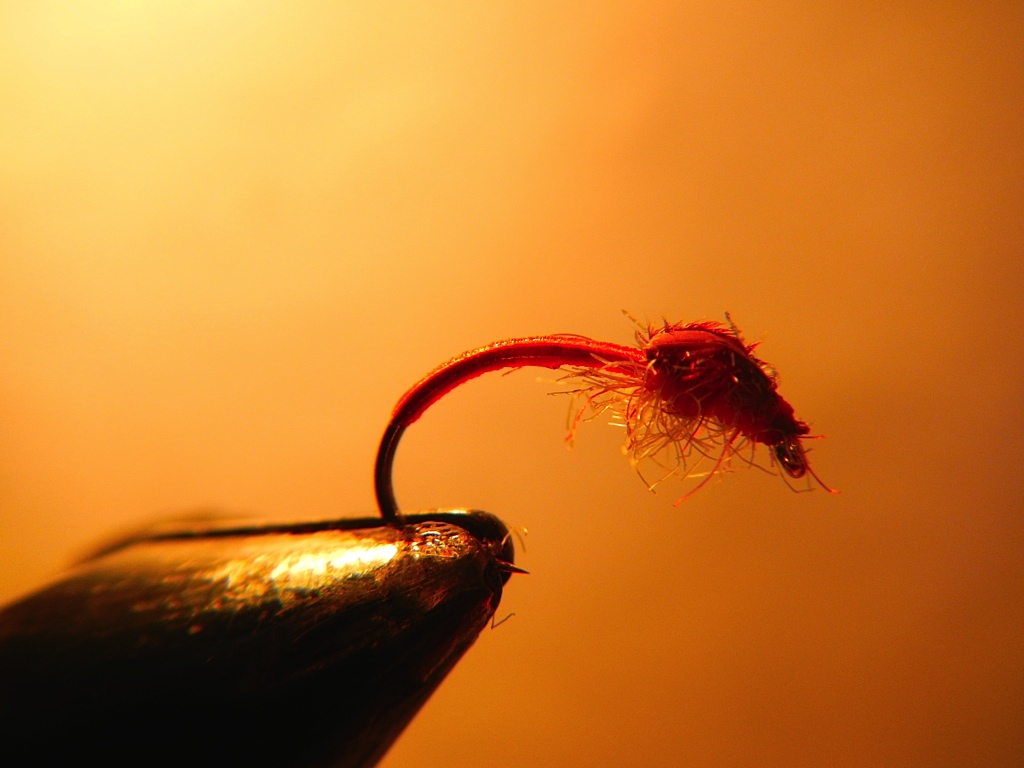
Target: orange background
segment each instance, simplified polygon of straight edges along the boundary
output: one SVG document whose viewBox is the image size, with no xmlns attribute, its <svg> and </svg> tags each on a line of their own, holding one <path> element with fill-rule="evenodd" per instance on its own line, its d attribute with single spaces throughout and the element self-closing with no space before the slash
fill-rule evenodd
<svg viewBox="0 0 1024 768">
<path fill-rule="evenodd" d="M 520 563 L 533 574 L 512 579 L 501 610 L 517 616 L 481 638 L 385 761 L 385 766 L 530 765 L 1020 765 L 1024 758 L 1024 521 L 1022 513 L 1024 290 L 1024 6 L 1009 3 L 603 3 L 32 3 L 0 4 L 0 595 L 5 601 L 42 583 L 97 538 L 160 516 L 210 506 L 280 518 L 321 518 L 372 513 L 371 462 L 392 403 L 425 372 L 454 353 L 508 336 L 566 331 L 626 343 L 632 332 L 620 309 L 654 320 L 721 319 L 726 310 L 781 374 L 781 391 L 827 440 L 812 443 L 814 469 L 844 494 L 791 494 L 779 480 L 751 470 L 730 475 L 676 508 L 672 489 L 649 495 L 619 453 L 619 431 L 585 424 L 571 453 L 561 444 L 567 403 L 532 371 L 481 378 L 438 405 L 410 430 L 397 457 L 396 489 L 404 507 L 476 505 L 530 531 Z"/>
</svg>

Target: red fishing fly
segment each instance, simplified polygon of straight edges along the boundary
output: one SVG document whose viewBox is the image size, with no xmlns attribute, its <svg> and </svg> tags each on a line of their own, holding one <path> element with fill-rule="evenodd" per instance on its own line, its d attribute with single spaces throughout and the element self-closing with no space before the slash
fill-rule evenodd
<svg viewBox="0 0 1024 768">
<path fill-rule="evenodd" d="M 490 371 L 533 366 L 563 370 L 580 404 L 572 418 L 567 439 L 571 441 L 580 422 L 608 412 L 626 428 L 626 446 L 635 466 L 648 460 L 666 468 L 666 475 L 697 476 L 696 470 L 705 460 L 713 463 L 687 497 L 727 467 L 733 455 L 752 465 L 755 445 L 769 446 L 771 463 L 777 462 L 786 476 L 797 479 L 810 475 L 824 490 L 834 494 L 811 470 L 801 440 L 809 435 L 809 426 L 796 418 L 793 407 L 777 393 L 776 372 L 753 354 L 756 344 L 746 344 L 735 326 L 711 322 L 665 324 L 636 331 L 636 348 L 598 341 L 574 334 L 505 339 L 459 355 L 429 373 L 399 400 L 380 444 L 375 470 L 375 487 L 381 514 L 390 523 L 402 522 L 391 482 L 394 456 L 402 434 L 432 404 L 464 382 Z"/>
</svg>

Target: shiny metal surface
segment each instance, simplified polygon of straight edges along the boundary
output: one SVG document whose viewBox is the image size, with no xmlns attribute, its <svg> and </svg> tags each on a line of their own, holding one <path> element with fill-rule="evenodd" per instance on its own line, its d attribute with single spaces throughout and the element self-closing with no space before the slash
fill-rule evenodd
<svg viewBox="0 0 1024 768">
<path fill-rule="evenodd" d="M 107 547 L 56 582 L 0 611 L 0 764 L 46 764 L 58 760 L 155 763 L 364 766 L 375 763 L 493 616 L 512 566 L 512 551 L 504 525 L 487 513 L 454 511 L 414 515 L 401 529 L 366 520 L 262 527 L 195 525 L 183 530 L 157 529 Z"/>
</svg>

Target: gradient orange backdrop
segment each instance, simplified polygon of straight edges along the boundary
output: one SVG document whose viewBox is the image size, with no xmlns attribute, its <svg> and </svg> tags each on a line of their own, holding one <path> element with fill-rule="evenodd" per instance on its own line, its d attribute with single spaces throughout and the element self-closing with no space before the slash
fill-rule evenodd
<svg viewBox="0 0 1024 768">
<path fill-rule="evenodd" d="M 301 3 L 2 3 L 0 16 L 0 595 L 5 601 L 41 584 L 97 538 L 160 516 L 209 507 L 287 519 L 372 513 L 371 462 L 392 403 L 427 370 L 457 352 L 506 336 L 568 331 L 626 343 L 632 332 L 620 309 L 654 320 L 733 319 L 781 374 L 781 391 L 826 440 L 813 443 L 814 469 L 843 495 L 791 494 L 780 480 L 752 470 L 727 476 L 677 508 L 672 488 L 650 495 L 621 457 L 617 430 L 586 424 L 571 453 L 562 444 L 567 403 L 532 371 L 479 379 L 437 406 L 410 430 L 397 458 L 396 491 L 404 507 L 478 506 L 530 531 L 520 563 L 533 573 L 510 582 L 501 610 L 517 616 L 482 637 L 384 762 L 386 766 L 543 765 L 1009 766 L 1024 763 L 1024 353 L 1024 7 L 1019 3 Z"/>
</svg>

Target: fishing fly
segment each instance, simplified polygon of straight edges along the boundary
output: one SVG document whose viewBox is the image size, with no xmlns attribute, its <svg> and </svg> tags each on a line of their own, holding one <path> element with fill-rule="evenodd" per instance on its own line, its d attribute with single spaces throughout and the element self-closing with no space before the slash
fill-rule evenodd
<svg viewBox="0 0 1024 768">
<path fill-rule="evenodd" d="M 771 464 L 780 466 L 784 478 L 811 478 L 827 492 L 834 493 L 811 469 L 801 440 L 809 438 L 810 426 L 796 418 L 794 409 L 778 392 L 775 370 L 754 355 L 757 344 L 747 344 L 730 320 L 728 326 L 715 322 L 669 323 L 637 328 L 635 346 L 626 346 L 568 334 L 517 338 L 498 341 L 457 356 L 434 369 L 404 394 L 395 408 L 380 444 L 375 469 L 375 490 L 382 517 L 391 524 L 403 522 L 393 491 L 392 470 L 396 449 L 403 434 L 432 404 L 465 382 L 490 371 L 531 366 L 560 370 L 578 404 L 570 421 L 568 440 L 570 444 L 580 423 L 607 413 L 625 428 L 625 447 L 635 467 L 647 461 L 664 468 L 666 474 L 703 478 L 684 498 L 701 488 L 714 475 L 729 468 L 733 456 L 753 466 L 756 445 L 767 446 Z M 699 476 L 696 470 L 711 465 Z"/>
</svg>

